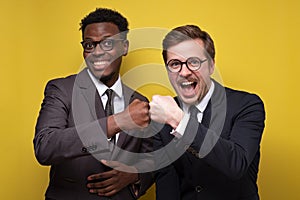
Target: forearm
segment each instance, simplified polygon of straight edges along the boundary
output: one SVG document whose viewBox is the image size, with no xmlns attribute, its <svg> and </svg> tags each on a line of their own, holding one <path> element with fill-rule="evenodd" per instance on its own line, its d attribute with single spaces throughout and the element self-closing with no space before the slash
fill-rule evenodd
<svg viewBox="0 0 300 200">
<path fill-rule="evenodd" d="M 106 151 L 108 150 L 107 140 L 102 138 L 106 137 L 97 120 L 88 124 L 63 129 L 61 128 L 51 128 L 51 126 L 40 128 L 39 126 L 36 130 L 36 134 L 34 138 L 34 148 L 36 157 L 39 162 L 44 165 L 49 165 L 56 164 L 67 159 L 84 156 L 90 155 L 90 153 L 96 153 Z"/>
</svg>

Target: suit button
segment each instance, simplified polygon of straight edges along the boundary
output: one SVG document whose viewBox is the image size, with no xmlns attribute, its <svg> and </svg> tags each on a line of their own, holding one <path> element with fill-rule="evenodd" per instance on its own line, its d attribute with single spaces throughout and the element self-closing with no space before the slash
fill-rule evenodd
<svg viewBox="0 0 300 200">
<path fill-rule="evenodd" d="M 81 151 L 84 153 L 88 152 L 87 151 L 87 148 L 86 147 L 82 147 Z"/>
<path fill-rule="evenodd" d="M 204 189 L 203 188 L 202 186 L 196 186 L 195 189 L 195 191 L 199 193 L 200 192 Z"/>
</svg>

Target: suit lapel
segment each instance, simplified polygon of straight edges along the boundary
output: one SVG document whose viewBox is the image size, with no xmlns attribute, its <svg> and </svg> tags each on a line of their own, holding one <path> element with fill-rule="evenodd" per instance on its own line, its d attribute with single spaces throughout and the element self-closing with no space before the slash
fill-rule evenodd
<svg viewBox="0 0 300 200">
<path fill-rule="evenodd" d="M 100 116 L 104 116 L 104 113 L 103 106 L 98 93 L 95 86 L 92 81 L 88 73 L 86 68 L 78 74 L 76 78 L 76 84 L 80 89 L 81 95 L 83 96 L 87 103 L 91 113 L 93 119 L 96 119 L 100 117 Z"/>
</svg>

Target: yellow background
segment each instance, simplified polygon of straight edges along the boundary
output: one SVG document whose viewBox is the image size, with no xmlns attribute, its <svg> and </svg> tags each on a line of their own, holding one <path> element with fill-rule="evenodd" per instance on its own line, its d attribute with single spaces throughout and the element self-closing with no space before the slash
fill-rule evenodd
<svg viewBox="0 0 300 200">
<path fill-rule="evenodd" d="M 65 76 L 73 73 L 77 73 L 82 62 L 81 35 L 79 28 L 80 19 L 97 7 L 103 6 L 116 9 L 128 18 L 131 29 L 149 27 L 172 28 L 176 26 L 191 23 L 196 24 L 209 32 L 215 41 L 217 54 L 216 63 L 225 85 L 233 88 L 245 90 L 259 94 L 265 103 L 267 114 L 266 127 L 262 142 L 262 155 L 258 181 L 261 200 L 300 199 L 299 184 L 300 155 L 299 150 L 300 143 L 299 120 L 299 104 L 300 100 L 298 79 L 300 70 L 299 40 L 300 30 L 300 0 L 253 0 L 249 1 L 233 0 L 222 1 L 210 0 L 205 1 L 193 0 L 150 0 L 25 0 L 21 1 L 15 0 L 6 1 L 1 0 L 0 13 L 0 41 L 1 56 L 0 79 L 0 88 L 1 136 L 0 145 L 1 155 L 0 186 L 0 199 L 11 200 L 20 199 L 41 200 L 47 185 L 49 168 L 41 166 L 35 160 L 32 143 L 35 123 L 43 96 L 44 86 L 49 79 Z M 123 74 L 137 65 L 150 62 L 161 62 L 160 51 L 154 51 L 143 57 L 130 58 L 125 61 L 122 71 Z M 147 86 L 140 89 L 149 97 L 155 93 L 171 93 L 156 85 L 152 88 Z M 151 199 L 153 195 L 153 190 L 142 199 Z M 151 74 L 140 74 L 142 78 Z"/>
</svg>

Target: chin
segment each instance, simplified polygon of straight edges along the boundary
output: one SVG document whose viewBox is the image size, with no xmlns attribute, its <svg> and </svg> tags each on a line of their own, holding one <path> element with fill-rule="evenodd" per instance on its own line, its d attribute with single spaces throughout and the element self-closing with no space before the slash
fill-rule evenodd
<svg viewBox="0 0 300 200">
<path fill-rule="evenodd" d="M 95 71 L 93 70 L 92 72 L 94 76 L 98 79 L 100 79 L 103 75 L 103 71 Z"/>
<path fill-rule="evenodd" d="M 197 104 L 197 102 L 198 102 L 196 97 L 186 98 L 188 97 L 179 96 L 182 101 L 186 104 L 191 105 Z"/>
</svg>

